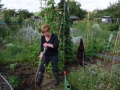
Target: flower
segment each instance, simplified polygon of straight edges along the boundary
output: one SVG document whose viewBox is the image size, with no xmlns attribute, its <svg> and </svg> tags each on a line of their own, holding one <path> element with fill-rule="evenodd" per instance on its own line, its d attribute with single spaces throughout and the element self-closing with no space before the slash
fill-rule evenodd
<svg viewBox="0 0 120 90">
<path fill-rule="evenodd" d="M 77 80 L 80 81 L 80 78 Z"/>
<path fill-rule="evenodd" d="M 88 84 L 83 84 L 85 86 Z"/>
<path fill-rule="evenodd" d="M 81 77 L 84 78 L 84 76 Z"/>
</svg>

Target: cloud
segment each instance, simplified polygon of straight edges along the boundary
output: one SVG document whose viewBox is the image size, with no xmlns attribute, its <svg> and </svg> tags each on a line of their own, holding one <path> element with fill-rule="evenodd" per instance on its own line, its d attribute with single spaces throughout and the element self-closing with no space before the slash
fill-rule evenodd
<svg viewBox="0 0 120 90">
<path fill-rule="evenodd" d="M 89 11 L 93 11 L 95 9 L 104 9 L 108 7 L 109 5 L 109 3 L 114 3 L 118 1 L 116 0 L 79 0 L 81 1 L 77 0 L 76 1 L 80 2 L 82 6 L 80 6 L 84 9 L 88 10 Z"/>
<path fill-rule="evenodd" d="M 4 8 L 15 9 L 19 10 L 17 9 L 26 9 L 30 11 L 31 12 L 35 12 L 39 11 L 39 9 L 40 5 L 39 0 L 34 1 L 36 0 L 8 0 L 10 1 L 6 0 L 2 0 L 1 4 L 2 2 L 4 5 L 3 9 Z"/>
<path fill-rule="evenodd" d="M 4 4 L 4 7 L 3 8 L 15 9 L 19 10 L 17 9 L 26 9 L 30 12 L 36 12 L 40 11 L 40 7 L 39 9 L 40 5 L 40 0 L 2 0 L 2 2 L 0 3 Z M 81 8 L 86 10 L 91 11 L 95 9 L 104 9 L 108 7 L 109 5 L 109 3 L 114 3 L 118 1 L 116 0 L 75 0 L 75 1 L 80 3 L 81 4 Z M 55 0 L 55 2 L 56 4 L 60 2 L 60 0 Z"/>
</svg>

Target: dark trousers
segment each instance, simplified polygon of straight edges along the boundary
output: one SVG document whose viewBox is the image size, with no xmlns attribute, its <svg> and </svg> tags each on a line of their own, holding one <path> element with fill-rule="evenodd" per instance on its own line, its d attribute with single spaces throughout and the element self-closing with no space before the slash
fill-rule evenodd
<svg viewBox="0 0 120 90">
<path fill-rule="evenodd" d="M 49 63 L 51 60 L 52 67 L 52 71 L 55 73 L 59 73 L 58 64 L 58 55 L 54 56 L 48 56 L 44 55 L 43 60 L 41 60 L 40 69 L 39 67 L 39 72 L 44 73 L 45 72 L 45 68 Z"/>
</svg>

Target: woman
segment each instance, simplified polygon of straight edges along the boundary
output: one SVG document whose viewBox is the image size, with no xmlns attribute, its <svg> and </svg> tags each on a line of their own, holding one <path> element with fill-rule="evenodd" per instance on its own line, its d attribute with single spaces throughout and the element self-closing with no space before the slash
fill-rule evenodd
<svg viewBox="0 0 120 90">
<path fill-rule="evenodd" d="M 54 73 L 55 78 L 54 85 L 56 86 L 58 85 L 60 81 L 59 82 L 59 77 L 58 62 L 58 51 L 59 43 L 58 38 L 56 34 L 50 32 L 50 26 L 46 24 L 42 26 L 41 30 L 43 34 L 43 36 L 41 38 L 41 52 L 39 56 L 41 60 L 41 62 L 39 70 L 39 78 L 37 82 L 35 83 L 39 86 L 40 86 L 43 80 L 43 75 L 45 70 L 45 66 L 43 65 L 48 65 L 48 64 L 51 60 L 52 66 L 52 70 Z M 42 59 L 44 48 L 48 48 L 47 49 L 44 55 L 44 59 L 42 61 Z"/>
</svg>

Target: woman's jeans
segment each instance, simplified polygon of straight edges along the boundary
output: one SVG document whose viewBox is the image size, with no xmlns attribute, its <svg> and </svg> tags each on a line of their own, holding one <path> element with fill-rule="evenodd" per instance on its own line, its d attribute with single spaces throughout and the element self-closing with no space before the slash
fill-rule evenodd
<svg viewBox="0 0 120 90">
<path fill-rule="evenodd" d="M 54 56 L 48 56 L 44 55 L 43 60 L 41 60 L 40 69 L 39 67 L 39 72 L 44 73 L 45 72 L 45 68 L 49 63 L 51 60 L 52 67 L 52 71 L 55 73 L 59 73 L 58 64 L 58 55 Z"/>
</svg>

